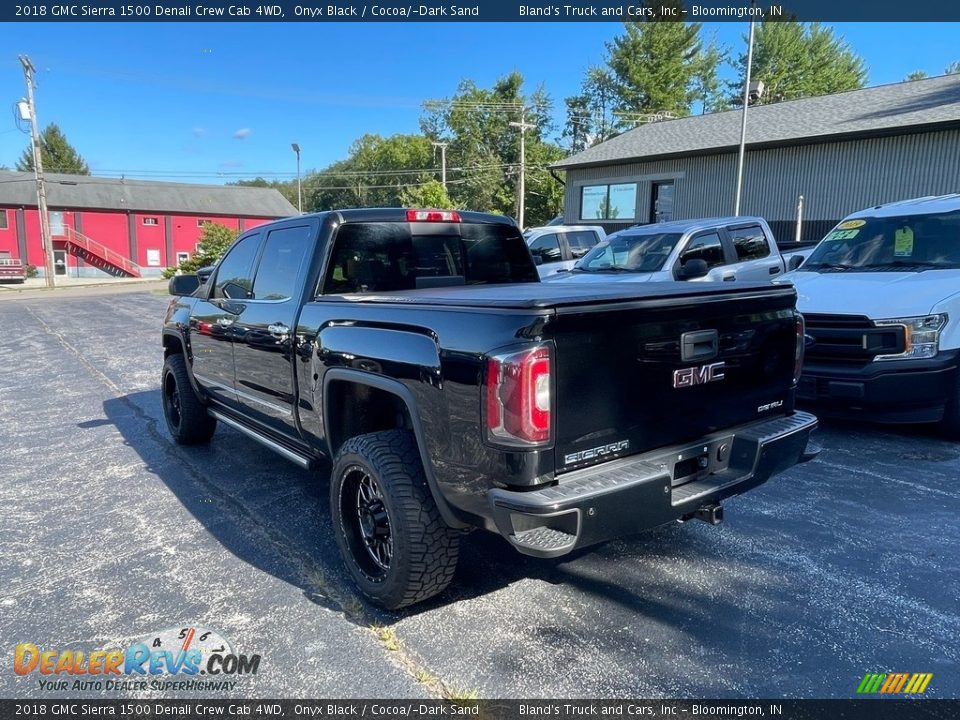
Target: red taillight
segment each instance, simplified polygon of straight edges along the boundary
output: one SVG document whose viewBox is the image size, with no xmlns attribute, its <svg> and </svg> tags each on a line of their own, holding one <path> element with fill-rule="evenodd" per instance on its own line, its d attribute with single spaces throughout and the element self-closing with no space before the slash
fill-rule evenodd
<svg viewBox="0 0 960 720">
<path fill-rule="evenodd" d="M 406 214 L 407 222 L 460 222 L 461 220 L 459 213 L 455 211 L 447 210 L 421 209 L 407 209 Z"/>
<path fill-rule="evenodd" d="M 495 442 L 510 444 L 541 444 L 549 441 L 551 432 L 551 362 L 548 348 L 543 347 L 488 359 L 486 379 L 486 423 L 488 438 Z"/>
<path fill-rule="evenodd" d="M 796 335 L 795 361 L 794 368 L 794 375 L 793 379 L 795 383 L 799 382 L 802 370 L 805 348 L 805 322 L 802 315 L 797 314 L 795 323 Z"/>
</svg>

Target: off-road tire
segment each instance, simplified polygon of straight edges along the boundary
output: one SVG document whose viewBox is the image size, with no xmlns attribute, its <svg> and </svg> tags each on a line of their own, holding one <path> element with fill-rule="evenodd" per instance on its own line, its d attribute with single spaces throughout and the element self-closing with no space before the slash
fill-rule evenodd
<svg viewBox="0 0 960 720">
<path fill-rule="evenodd" d="M 447 525 L 441 516 L 427 483 L 415 439 L 411 431 L 391 430 L 360 435 L 345 442 L 334 459 L 331 472 L 330 503 L 336 541 L 348 571 L 363 594 L 384 609 L 395 610 L 422 601 L 439 593 L 447 587 L 455 572 L 459 552 L 460 532 Z M 364 516 L 368 522 L 374 515 L 359 508 L 364 505 L 359 488 L 361 484 L 374 489 L 376 507 L 381 517 L 380 527 L 388 526 L 390 557 L 385 567 L 379 564 L 363 530 Z M 381 520 L 384 511 L 387 518 L 386 524 Z"/>
<path fill-rule="evenodd" d="M 165 360 L 162 373 L 161 392 L 164 415 L 170 434 L 178 444 L 187 445 L 203 444 L 209 442 L 216 430 L 216 419 L 210 416 L 194 390 L 189 380 L 185 359 L 182 354 L 176 353 L 168 356 Z"/>
</svg>

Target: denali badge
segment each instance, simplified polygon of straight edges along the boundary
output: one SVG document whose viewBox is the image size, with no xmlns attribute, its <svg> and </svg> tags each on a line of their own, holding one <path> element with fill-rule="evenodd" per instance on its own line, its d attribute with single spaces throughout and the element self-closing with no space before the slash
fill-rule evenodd
<svg viewBox="0 0 960 720">
<path fill-rule="evenodd" d="M 630 444 L 628 440 L 622 440 L 605 445 L 565 455 L 564 460 L 564 465 L 586 460 L 596 458 L 628 449 Z"/>
<path fill-rule="evenodd" d="M 783 400 L 779 400 L 777 401 L 761 405 L 757 408 L 757 412 L 760 413 L 773 409 L 781 407 L 783 404 Z"/>
<path fill-rule="evenodd" d="M 673 371 L 673 388 L 682 388 L 705 384 L 711 382 L 722 380 L 725 376 L 723 372 L 725 364 L 723 361 L 697 367 L 685 368 Z"/>
</svg>

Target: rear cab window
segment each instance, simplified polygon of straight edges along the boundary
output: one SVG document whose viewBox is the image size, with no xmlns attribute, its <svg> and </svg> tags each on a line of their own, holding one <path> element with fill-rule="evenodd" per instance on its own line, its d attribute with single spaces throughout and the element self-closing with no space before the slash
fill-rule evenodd
<svg viewBox="0 0 960 720">
<path fill-rule="evenodd" d="M 734 248 L 738 262 L 743 262 L 762 259 L 770 256 L 770 247 L 765 233 L 759 225 L 740 226 L 727 229 Z"/>
<path fill-rule="evenodd" d="M 522 237 L 516 228 L 508 225 L 471 223 L 444 224 L 371 222 L 343 224 L 337 232 L 322 291 L 326 294 L 348 294 L 370 292 L 391 292 L 441 286 L 538 282 L 539 278 Z"/>
<path fill-rule="evenodd" d="M 599 238 L 596 232 L 591 230 L 570 231 L 565 234 L 570 250 L 573 259 L 582 257 L 599 242 Z"/>
<path fill-rule="evenodd" d="M 563 259 L 559 239 L 556 233 L 550 233 L 537 238 L 529 245 L 532 256 L 539 257 L 544 264 L 562 261 Z"/>
</svg>

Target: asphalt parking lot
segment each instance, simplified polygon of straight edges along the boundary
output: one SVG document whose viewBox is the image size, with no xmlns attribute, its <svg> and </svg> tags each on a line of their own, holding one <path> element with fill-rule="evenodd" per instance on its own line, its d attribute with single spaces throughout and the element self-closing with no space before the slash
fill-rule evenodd
<svg viewBox="0 0 960 720">
<path fill-rule="evenodd" d="M 826 424 L 817 435 L 823 455 L 726 504 L 726 522 L 717 529 L 700 522 L 667 526 L 552 562 L 520 557 L 500 538 L 477 532 L 466 538 L 453 587 L 436 600 L 394 616 L 361 603 L 346 580 L 330 529 L 325 474 L 304 472 L 222 425 L 209 448 L 180 448 L 167 438 L 159 400 L 160 324 L 167 299 L 155 293 L 0 299 L 0 529 L 5 544 L 0 562 L 0 697 L 79 695 L 40 689 L 36 674 L 18 678 L 10 667 L 17 643 L 86 651 L 120 645 L 162 630 L 189 625 L 217 629 L 241 651 L 263 656 L 258 674 L 240 678 L 234 690 L 201 696 L 273 697 L 428 697 L 477 693 L 481 697 L 851 697 L 865 672 L 930 672 L 928 697 L 960 697 L 960 446 L 921 430 Z"/>
</svg>

